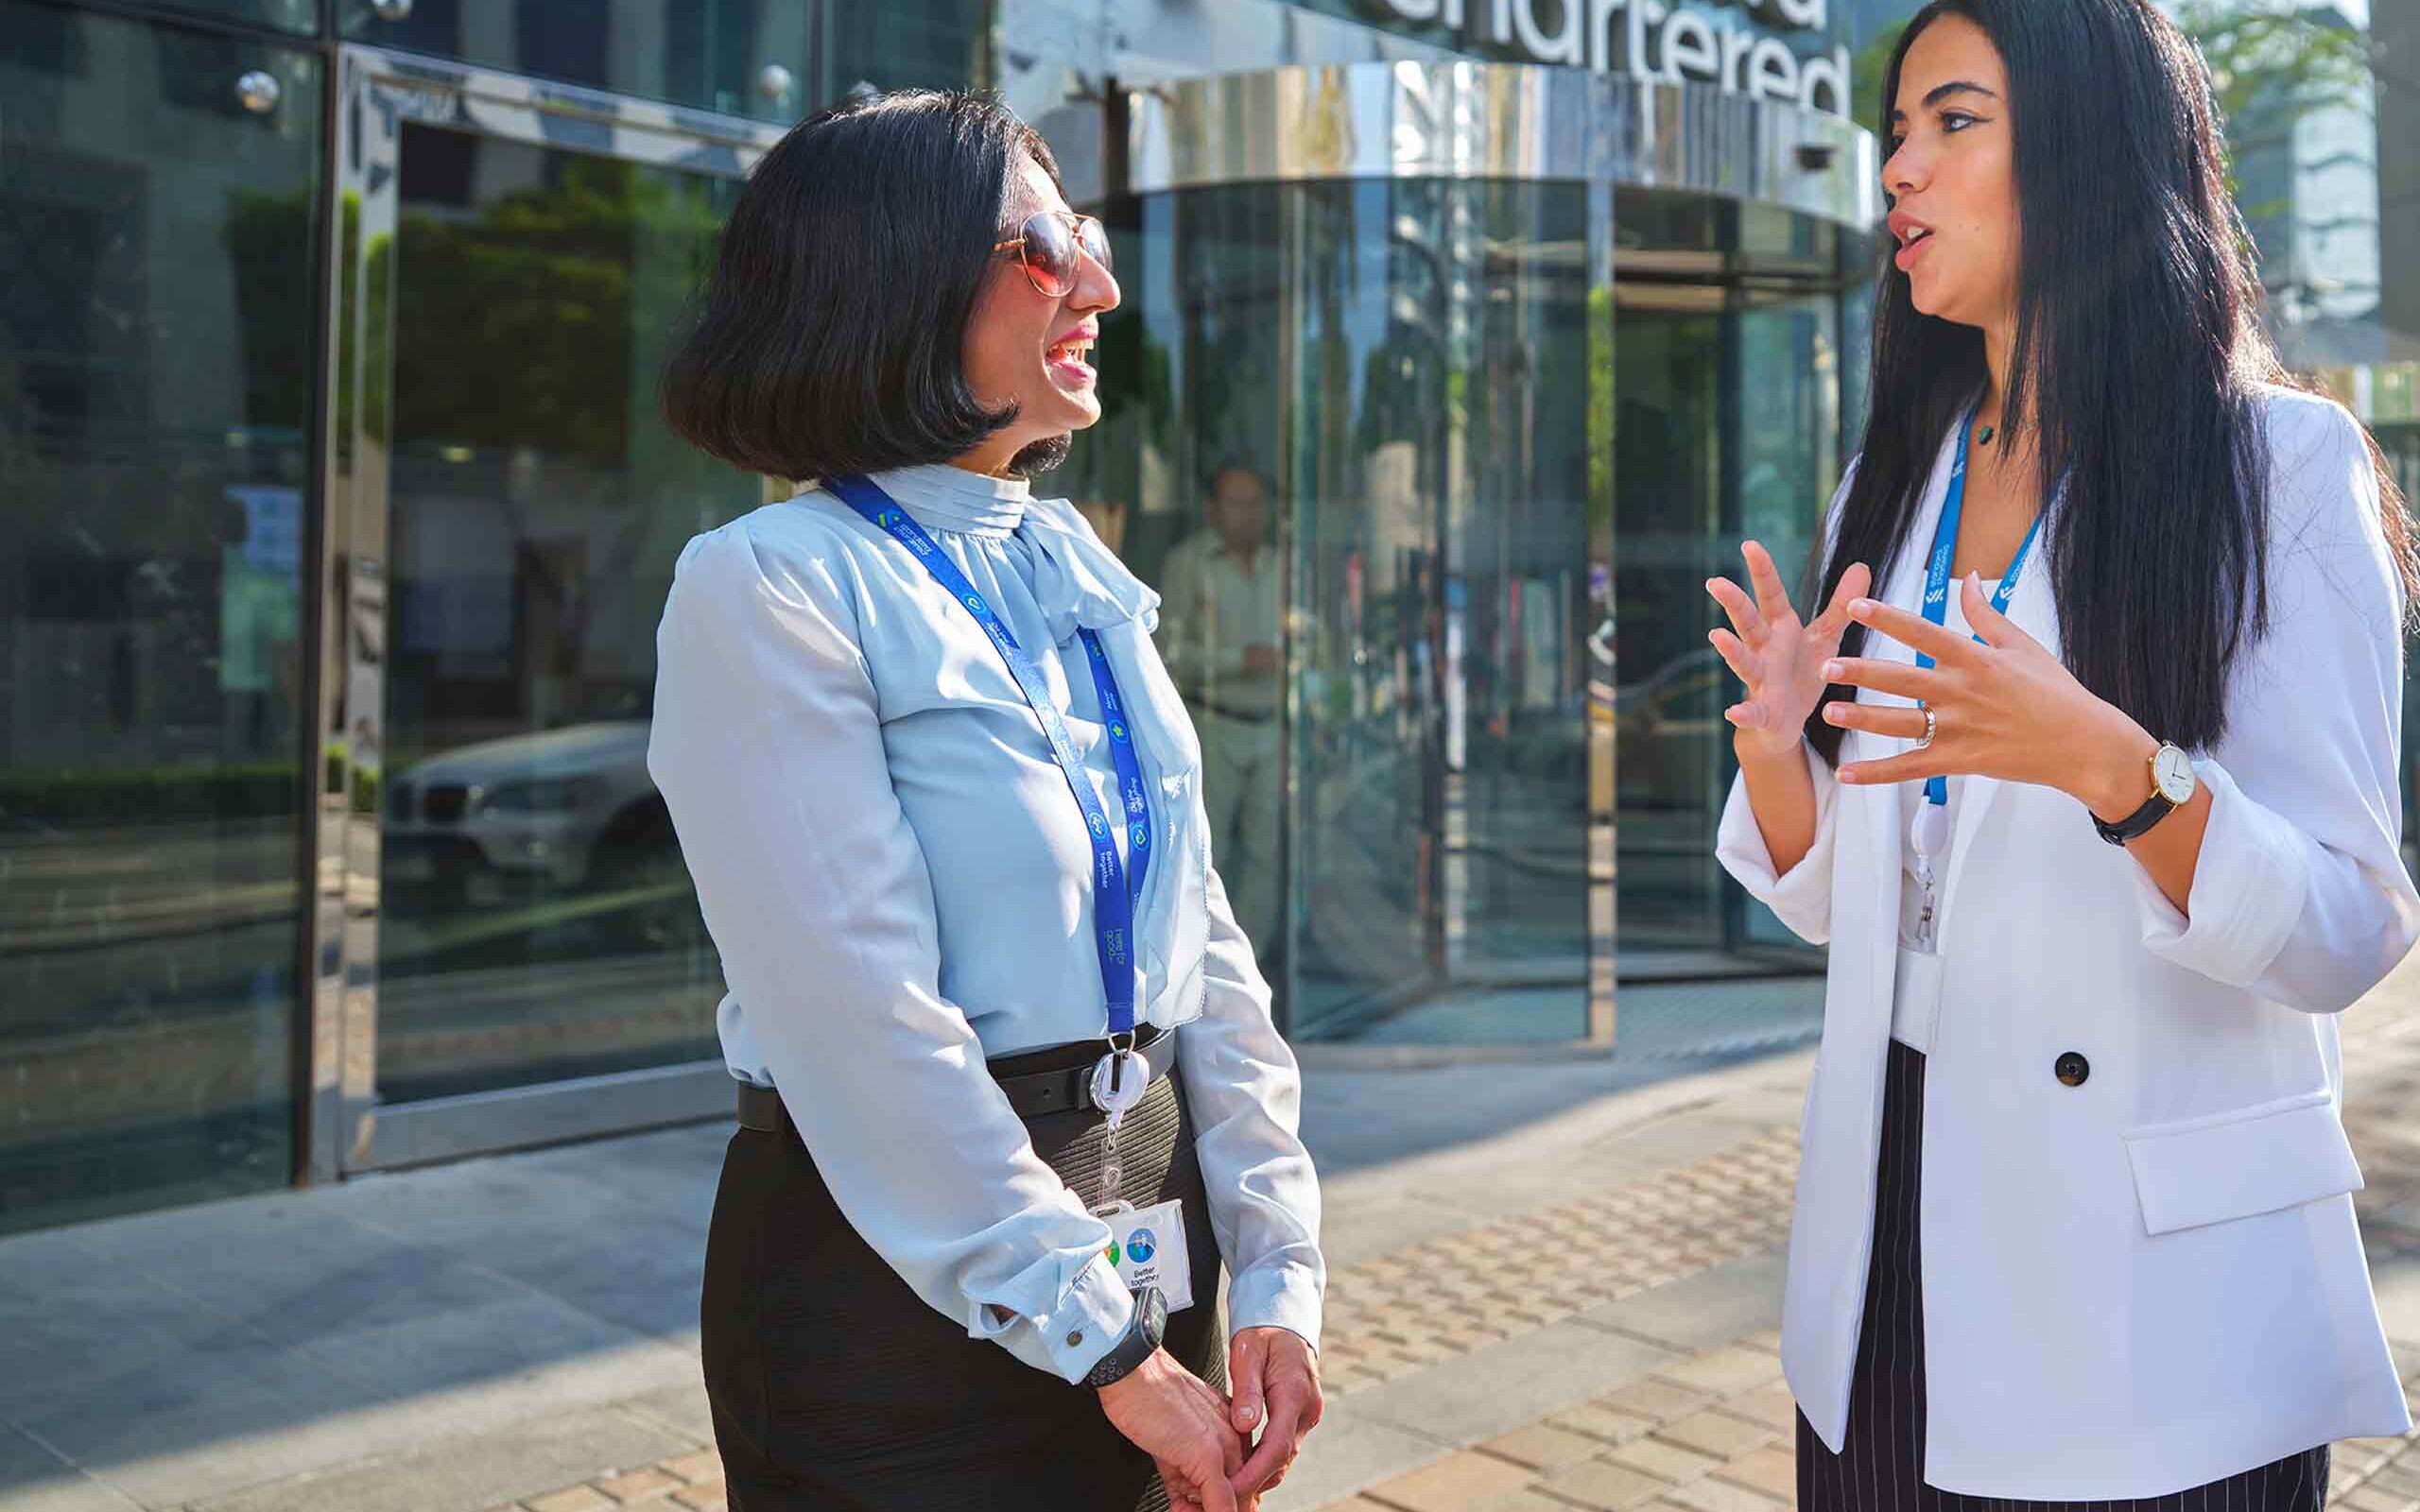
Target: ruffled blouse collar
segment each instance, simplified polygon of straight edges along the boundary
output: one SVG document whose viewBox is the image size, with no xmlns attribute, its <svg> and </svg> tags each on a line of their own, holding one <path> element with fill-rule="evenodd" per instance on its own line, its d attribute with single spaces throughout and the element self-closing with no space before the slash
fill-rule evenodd
<svg viewBox="0 0 2420 1512">
<path fill-rule="evenodd" d="M 975 473 L 943 463 L 891 470 L 872 478 L 925 529 L 1031 548 L 1030 585 L 1036 603 L 1047 618 L 1054 640 L 1063 645 L 1080 627 L 1098 630 L 1139 619 L 1147 632 L 1156 628 L 1160 595 L 1132 574 L 1067 500 L 1035 497 L 1028 481 Z"/>
<path fill-rule="evenodd" d="M 887 471 L 872 478 L 924 527 L 1001 540 L 1012 534 L 1024 520 L 1032 497 L 1028 481 L 978 473 L 946 464 L 931 464 Z"/>
</svg>

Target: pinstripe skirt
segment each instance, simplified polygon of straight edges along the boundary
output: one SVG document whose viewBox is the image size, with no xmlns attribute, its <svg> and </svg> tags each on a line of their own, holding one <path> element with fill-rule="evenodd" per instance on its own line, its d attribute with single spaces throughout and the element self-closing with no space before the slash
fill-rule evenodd
<svg viewBox="0 0 2420 1512">
<path fill-rule="evenodd" d="M 1796 1420 L 1798 1507 L 1804 1512 L 2014 1512 L 2069 1507 L 2118 1512 L 2318 1512 L 2325 1505 L 2331 1452 L 2324 1445 L 2193 1489 L 2155 1498 L 2070 1503 L 1975 1497 L 1943 1491 L 1922 1483 L 1926 1418 L 1923 1305 L 1917 1233 L 1922 1157 L 1920 1138 L 1926 1060 L 1924 1055 L 1894 1040 L 1890 1046 L 1876 1200 L 1875 1234 L 1843 1452 L 1834 1455 L 1801 1413 Z"/>
</svg>

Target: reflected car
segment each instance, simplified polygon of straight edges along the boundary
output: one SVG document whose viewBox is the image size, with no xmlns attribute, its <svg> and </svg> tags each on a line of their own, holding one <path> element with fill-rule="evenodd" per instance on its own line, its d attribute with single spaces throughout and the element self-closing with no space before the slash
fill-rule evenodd
<svg viewBox="0 0 2420 1512">
<path fill-rule="evenodd" d="M 1685 809 L 1706 812 L 1720 799 L 1716 788 L 1723 775 L 1723 747 L 1730 728 L 1720 713 L 1728 701 L 1727 668 L 1712 646 L 1700 646 L 1666 662 L 1640 682 L 1616 686 L 1609 712 L 1616 730 L 1615 765 L 1618 805 L 1624 809 Z"/>
<path fill-rule="evenodd" d="M 602 720 L 465 746 L 419 762 L 389 781 L 384 803 L 382 884 L 397 891 L 440 890 L 474 905 L 493 904 L 515 893 L 632 892 L 642 933 L 652 936 L 683 932 L 695 911 L 668 812 L 645 766 L 650 721 L 639 718 Z"/>
</svg>

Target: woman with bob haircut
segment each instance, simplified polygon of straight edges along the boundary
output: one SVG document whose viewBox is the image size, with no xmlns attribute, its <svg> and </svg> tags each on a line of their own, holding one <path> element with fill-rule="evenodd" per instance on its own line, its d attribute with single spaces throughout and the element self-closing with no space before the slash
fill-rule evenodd
<svg viewBox="0 0 2420 1512">
<path fill-rule="evenodd" d="M 1783 1361 L 1798 1404 L 1798 1504 L 1808 1511 L 2070 1505 L 2239 1512 L 2324 1506 L 2334 1439 L 2403 1434 L 2411 1423 L 2372 1293 L 2351 1195 L 2362 1183 L 2343 1129 L 2337 1018 L 2404 956 L 2420 930 L 2420 900 L 2401 862 L 2397 767 L 2406 614 L 2415 582 L 2412 523 L 2363 426 L 2337 404 L 2291 386 L 2256 319 L 2259 286 L 2230 197 L 2210 81 L 2198 52 L 2148 0 L 1935 0 L 1910 21 L 1882 84 L 1891 257 L 1879 275 L 1865 443 L 1829 508 L 1809 622 L 1800 619 L 1767 552 L 1745 544 L 1749 586 L 1709 582 L 1730 623 L 1711 637 L 1747 689 L 1728 713 L 1740 767 L 1717 841 L 1722 864 L 1801 936 L 1830 945 L 1824 1027 L 1808 1102 L 1785 1293 Z"/>
<path fill-rule="evenodd" d="M 1068 210 L 1046 145 L 996 103 L 962 94 L 907 91 L 841 105 L 798 125 L 756 166 L 727 224 L 699 320 L 666 371 L 666 411 L 680 435 L 734 466 L 808 486 L 687 543 L 663 616 L 649 767 L 667 802 L 728 981 L 717 1026 L 740 1101 L 711 1221 L 701 1298 L 703 1370 L 734 1512 L 1250 1507 L 1282 1477 L 1322 1409 L 1316 1352 L 1324 1275 L 1314 1168 L 1298 1137 L 1299 1074 L 1207 851 L 1198 742 L 1150 639 L 1158 602 L 1068 505 L 1029 487 L 1101 413 L 1088 355 L 1119 295 L 1101 226 Z"/>
</svg>

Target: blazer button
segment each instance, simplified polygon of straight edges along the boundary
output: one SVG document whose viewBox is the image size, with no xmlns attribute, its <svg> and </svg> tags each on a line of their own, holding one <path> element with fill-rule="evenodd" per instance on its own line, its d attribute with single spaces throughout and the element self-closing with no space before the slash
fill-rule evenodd
<svg viewBox="0 0 2420 1512">
<path fill-rule="evenodd" d="M 2054 1074 L 2061 1083 L 2070 1088 L 2083 1085 L 2090 1074 L 2089 1062 L 2083 1055 L 2070 1051 L 2060 1055 L 2055 1061 Z"/>
</svg>

